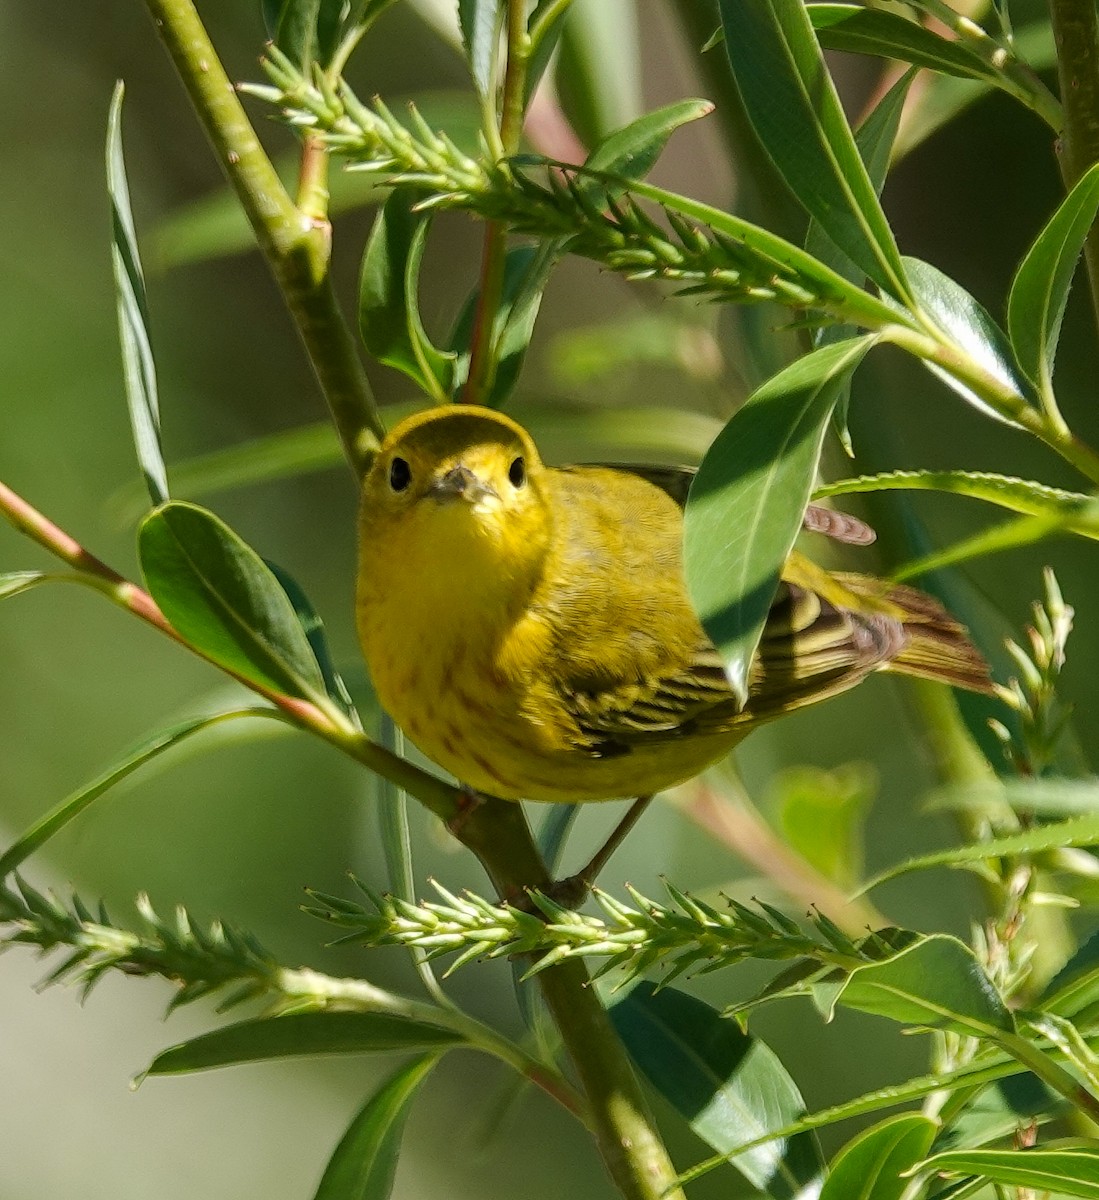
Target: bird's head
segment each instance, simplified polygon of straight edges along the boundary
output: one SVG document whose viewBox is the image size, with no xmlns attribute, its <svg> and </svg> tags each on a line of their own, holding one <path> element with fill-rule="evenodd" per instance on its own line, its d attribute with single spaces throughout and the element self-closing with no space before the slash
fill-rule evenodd
<svg viewBox="0 0 1099 1200">
<path fill-rule="evenodd" d="M 412 557 L 430 559 L 440 568 L 484 570 L 487 566 L 510 575 L 525 573 L 542 561 L 551 533 L 551 516 L 544 492 L 545 470 L 530 435 L 507 416 L 483 407 L 453 404 L 415 414 L 396 426 L 384 441 L 364 481 L 362 512 L 363 551 L 366 555 L 371 539 L 398 540 Z"/>
</svg>

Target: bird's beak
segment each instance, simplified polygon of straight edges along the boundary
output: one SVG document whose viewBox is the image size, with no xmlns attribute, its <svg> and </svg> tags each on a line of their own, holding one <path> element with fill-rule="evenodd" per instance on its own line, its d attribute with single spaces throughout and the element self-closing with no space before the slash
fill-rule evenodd
<svg viewBox="0 0 1099 1200">
<path fill-rule="evenodd" d="M 427 493 L 440 502 L 447 502 L 460 498 L 474 504 L 487 497 L 497 497 L 495 490 L 484 482 L 473 472 L 460 464 L 450 469 L 434 480 Z"/>
</svg>

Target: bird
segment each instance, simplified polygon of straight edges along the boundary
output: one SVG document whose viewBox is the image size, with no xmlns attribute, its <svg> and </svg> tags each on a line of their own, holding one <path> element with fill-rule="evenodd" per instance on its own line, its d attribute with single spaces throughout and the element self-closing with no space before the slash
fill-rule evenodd
<svg viewBox="0 0 1099 1200">
<path fill-rule="evenodd" d="M 721 758 L 759 724 L 852 688 L 877 670 L 921 677 L 980 692 L 991 692 L 988 667 L 961 625 L 932 596 L 870 575 L 826 570 L 795 550 L 784 566 L 750 673 L 746 704 L 733 695 L 722 659 L 691 605 L 683 572 L 683 472 L 597 465 L 547 466 L 528 432 L 508 415 L 482 406 L 455 402 L 411 415 L 387 434 L 362 482 L 355 623 L 380 705 L 420 750 L 472 792 L 504 799 L 569 803 L 649 796 L 690 779 Z M 806 524 L 855 542 L 873 538 L 861 522 L 816 507 Z"/>
</svg>

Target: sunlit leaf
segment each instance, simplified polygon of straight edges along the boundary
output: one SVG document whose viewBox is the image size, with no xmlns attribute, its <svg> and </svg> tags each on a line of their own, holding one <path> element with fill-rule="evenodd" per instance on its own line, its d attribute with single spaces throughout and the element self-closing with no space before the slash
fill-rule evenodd
<svg viewBox="0 0 1099 1200">
<path fill-rule="evenodd" d="M 658 989 L 644 981 L 616 1001 L 610 1010 L 612 1020 L 635 1062 L 661 1094 L 683 1115 L 697 1135 L 725 1156 L 732 1153 L 803 1114 L 804 1104 L 798 1089 L 773 1051 L 758 1039 L 750 1037 L 709 1005 L 673 988 Z M 755 1187 L 780 1200 L 810 1193 L 824 1168 L 814 1136 L 802 1134 L 789 1139 L 779 1138 L 737 1155 L 731 1162 Z"/>
<path fill-rule="evenodd" d="M 860 890 L 867 891 L 891 879 L 916 871 L 942 867 L 969 867 L 997 858 L 1043 853 L 1062 847 L 1082 847 L 1099 845 L 1099 813 L 1060 822 L 1036 826 L 1025 831 L 960 846 L 907 860 L 890 868 L 876 876 Z"/>
<path fill-rule="evenodd" d="M 951 1151 L 935 1155 L 919 1164 L 920 1172 L 946 1172 L 952 1174 L 978 1175 L 986 1180 L 1010 1186 L 1031 1188 L 1061 1196 L 1083 1197 L 1087 1200 L 1099 1200 L 1099 1147 L 1092 1145 L 1066 1145 L 1058 1148 L 1044 1147 L 1022 1150 L 998 1150 L 980 1149 Z"/>
<path fill-rule="evenodd" d="M 146 291 L 131 208 L 121 140 L 121 116 L 124 86 L 119 80 L 114 90 L 109 115 L 106 155 L 107 180 L 112 213 L 112 258 L 125 384 L 133 437 L 141 470 L 153 504 L 160 504 L 168 498 L 168 484 L 161 446 L 159 405 L 155 367 L 150 339 Z"/>
<path fill-rule="evenodd" d="M 314 1200 L 388 1200 L 395 1178 L 400 1142 L 413 1101 L 438 1059 L 434 1054 L 412 1060 L 386 1081 L 357 1114 L 342 1138 L 327 1166 Z"/>
<path fill-rule="evenodd" d="M 434 1049 L 462 1043 L 462 1036 L 452 1030 L 418 1020 L 389 1014 L 339 1011 L 293 1013 L 283 1016 L 259 1018 L 228 1025 L 169 1048 L 158 1054 L 148 1069 L 148 1075 L 169 1075 L 279 1058 Z"/>
<path fill-rule="evenodd" d="M 938 1127 L 936 1122 L 920 1114 L 913 1113 L 895 1116 L 861 1133 L 844 1147 L 833 1161 L 818 1200 L 900 1200 L 911 1182 L 903 1175 L 928 1153 Z"/>
<path fill-rule="evenodd" d="M 688 590 L 708 634 L 723 656 L 731 686 L 743 702 L 747 697 L 749 670 L 783 567 L 799 531 L 817 467 L 823 437 L 842 386 L 875 340 L 870 335 L 821 348 L 793 363 L 758 389 L 740 408 L 706 455 L 692 486 L 685 513 L 685 559 Z"/>
<path fill-rule="evenodd" d="M 19 571 L 0 574 L 0 599 L 9 598 L 30 590 L 43 583 L 67 578 L 66 576 L 35 571 Z"/>
<path fill-rule="evenodd" d="M 747 115 L 767 152 L 799 202 L 852 261 L 891 296 L 903 302 L 909 294 L 902 262 L 892 233 L 863 162 L 803 4 L 798 0 L 719 0 L 725 48 Z"/>
<path fill-rule="evenodd" d="M 946 1029 L 969 1036 L 985 1037 L 1014 1030 L 1012 1015 L 971 949 L 956 938 L 945 935 L 929 935 L 884 961 L 856 967 L 833 980 L 812 985 L 815 1003 L 828 1016 L 838 1004 L 888 1018 L 905 1024 Z"/>
<path fill-rule="evenodd" d="M 820 43 L 826 48 L 899 60 L 915 66 L 966 78 L 993 79 L 997 74 L 983 58 L 963 43 L 946 39 L 927 28 L 896 13 L 841 3 L 810 3 L 806 7 Z"/>
<path fill-rule="evenodd" d="M 211 729 L 225 722 L 244 718 L 282 719 L 275 709 L 253 707 L 222 712 L 190 719 L 158 732 L 143 740 L 117 763 L 88 784 L 74 792 L 32 825 L 0 858 L 0 877 L 6 876 L 19 867 L 26 859 L 112 787 L 146 764 L 194 735 Z"/>
<path fill-rule="evenodd" d="M 920 260 L 906 257 L 904 261 L 917 302 L 944 334 L 999 382 L 1025 398 L 1031 390 L 1017 374 L 1010 346 L 1004 334 L 981 305 L 957 283 L 936 268 Z M 964 383 L 936 364 L 924 361 L 925 366 L 982 413 L 1015 428 L 1023 427 L 990 406 Z"/>
<path fill-rule="evenodd" d="M 188 642 L 217 664 L 274 690 L 313 700 L 326 696 L 324 677 L 288 596 L 258 554 L 212 513 L 186 502 L 170 502 L 152 511 L 139 530 L 139 555 L 148 589 L 175 630 Z"/>
<path fill-rule="evenodd" d="M 1099 208 L 1099 163 L 1084 173 L 1038 236 L 1021 263 L 1012 283 L 1007 306 L 1007 327 L 1021 369 L 1044 395 L 1051 397 L 1054 361 L 1069 290 L 1085 242 Z"/>
</svg>

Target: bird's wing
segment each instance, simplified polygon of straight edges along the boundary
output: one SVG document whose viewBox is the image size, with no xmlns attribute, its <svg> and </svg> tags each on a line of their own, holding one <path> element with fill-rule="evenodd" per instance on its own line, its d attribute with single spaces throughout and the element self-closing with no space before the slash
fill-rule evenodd
<svg viewBox="0 0 1099 1200">
<path fill-rule="evenodd" d="M 823 535 L 845 544 L 868 545 L 875 541 L 876 533 L 867 523 L 849 514 L 819 504 L 809 503 L 803 517 L 803 529 Z M 683 509 L 686 503 L 688 491 L 697 472 L 695 468 L 683 466 L 620 464 L 604 464 L 636 475 L 661 489 Z"/>
</svg>

